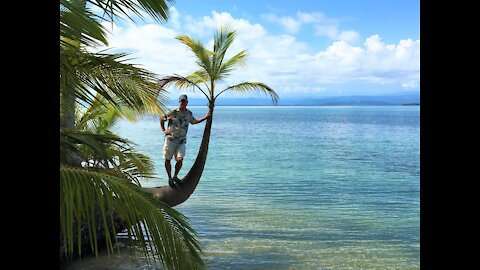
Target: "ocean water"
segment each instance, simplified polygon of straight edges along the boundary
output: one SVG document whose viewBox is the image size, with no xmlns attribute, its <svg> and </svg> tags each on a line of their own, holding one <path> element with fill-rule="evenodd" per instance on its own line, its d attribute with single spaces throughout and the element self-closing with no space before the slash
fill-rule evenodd
<svg viewBox="0 0 480 270">
<path fill-rule="evenodd" d="M 210 269 L 420 269 L 420 111 L 418 106 L 393 106 L 247 107 L 219 106 L 215 108 L 208 158 L 202 178 L 196 190 L 188 200 L 175 208 L 188 217 L 190 222 L 199 235 L 199 239 L 205 250 L 205 259 Z M 158 118 L 146 117 L 136 123 L 119 121 L 116 132 L 136 143 L 138 150 L 153 159 L 159 179 L 141 181 L 144 186 L 167 185 L 167 180 L 162 157 L 163 135 L 160 130 Z M 84 259 L 71 265 L 68 269 L 160 269 L 154 266 L 148 267 L 143 259 L 132 262 L 127 255 L 102 256 L 98 259 Z M 192 165 L 198 151 L 204 126 L 202 122 L 189 128 L 186 157 L 180 176 L 184 176 Z M 207 107 L 189 107 L 197 119 L 207 113 Z"/>
</svg>

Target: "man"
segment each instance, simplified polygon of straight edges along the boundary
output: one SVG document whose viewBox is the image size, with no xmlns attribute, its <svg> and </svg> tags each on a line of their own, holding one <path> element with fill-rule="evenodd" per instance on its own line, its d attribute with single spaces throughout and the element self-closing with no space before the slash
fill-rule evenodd
<svg viewBox="0 0 480 270">
<path fill-rule="evenodd" d="M 183 94 L 179 98 L 179 107 L 168 111 L 164 116 L 160 118 L 160 126 L 165 136 L 164 140 L 163 153 L 165 160 L 165 166 L 169 180 L 169 186 L 174 187 L 176 182 L 179 185 L 180 181 L 178 174 L 183 164 L 183 159 L 185 155 L 186 147 L 185 147 L 188 128 L 189 124 L 197 124 L 202 122 L 210 116 L 209 111 L 203 118 L 195 119 L 191 111 L 187 109 L 188 99 L 187 95 Z M 175 156 L 176 162 L 174 176 L 171 176 L 171 160 L 173 156 Z M 163 123 L 168 119 L 168 127 L 166 130 Z"/>
</svg>

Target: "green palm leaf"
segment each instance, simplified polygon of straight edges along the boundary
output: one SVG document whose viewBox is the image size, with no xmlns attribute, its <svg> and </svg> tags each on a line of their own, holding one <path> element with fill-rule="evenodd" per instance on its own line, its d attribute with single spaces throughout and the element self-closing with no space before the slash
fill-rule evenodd
<svg viewBox="0 0 480 270">
<path fill-rule="evenodd" d="M 139 178 L 154 178 L 154 166 L 149 157 L 139 153 L 132 147 L 133 143 L 116 135 L 109 132 L 105 134 L 93 133 L 86 131 L 60 131 L 60 148 L 62 153 L 66 153 L 70 152 L 75 153 L 81 158 L 84 167 L 109 168 L 122 174 L 127 178 L 136 183 L 140 186 Z"/>
<path fill-rule="evenodd" d="M 212 64 L 213 72 L 212 80 L 221 80 L 221 72 L 225 55 L 228 49 L 234 40 L 236 35 L 236 31 L 232 31 L 229 26 L 222 26 L 216 31 L 214 38 L 214 48 L 212 58 Z"/>
<path fill-rule="evenodd" d="M 197 58 L 196 62 L 198 66 L 200 66 L 210 77 L 214 76 L 213 72 L 211 56 L 213 55 L 213 53 L 205 48 L 202 42 L 198 40 L 195 40 L 185 35 L 181 35 L 176 37 L 176 39 L 177 39 L 190 48 L 190 49 L 194 54 Z"/>
<path fill-rule="evenodd" d="M 100 160 L 109 159 L 106 148 L 106 145 L 115 145 L 120 147 L 130 141 L 123 139 L 116 135 L 111 133 L 103 134 L 94 133 L 87 131 L 78 131 L 60 130 L 60 146 L 62 151 L 67 151 L 67 149 L 72 151 L 88 153 L 89 154 Z M 80 146 L 89 148 L 89 150 L 84 149 L 81 152 L 79 149 Z"/>
<path fill-rule="evenodd" d="M 144 19 L 143 15 L 140 11 L 145 11 L 149 15 L 159 22 L 163 22 L 167 20 L 169 16 L 169 9 L 165 1 L 143 0 L 131 1 L 133 0 L 89 0 L 88 2 L 104 10 L 106 16 L 112 20 L 116 17 L 124 16 L 133 21 L 132 17 L 130 16 L 130 12 L 132 12 L 141 18 Z M 174 0 L 165 0 L 170 3 L 174 3 Z"/>
<path fill-rule="evenodd" d="M 279 97 L 275 91 L 266 84 L 258 82 L 246 82 L 230 86 L 215 95 L 215 87 L 218 82 L 229 76 L 236 67 L 245 67 L 246 63 L 247 52 L 243 50 L 226 60 L 224 59 L 227 51 L 234 41 L 236 36 L 236 31 L 232 30 L 230 26 L 221 26 L 215 33 L 213 45 L 213 51 L 210 51 L 205 48 L 201 41 L 192 38 L 186 35 L 182 35 L 175 37 L 180 41 L 188 47 L 189 47 L 196 57 L 196 62 L 201 69 L 185 77 L 179 75 L 165 76 L 159 81 L 159 85 L 162 89 L 174 83 L 177 89 L 183 89 L 200 90 L 207 98 L 212 105 L 218 96 L 224 92 L 249 93 L 264 94 L 270 96 L 274 104 L 278 103 Z M 201 89 L 200 85 L 204 85 L 205 89 Z"/>
<path fill-rule="evenodd" d="M 97 46 L 101 44 L 108 45 L 108 41 L 106 39 L 106 35 L 105 28 L 98 22 L 100 19 L 97 15 L 93 14 L 88 8 L 83 8 L 67 0 L 60 0 L 60 44 L 64 46 L 71 46 L 75 47 L 84 46 Z M 80 36 L 80 44 L 78 39 Z"/>
<path fill-rule="evenodd" d="M 114 127 L 117 122 L 121 119 L 125 119 L 132 122 L 138 121 L 139 117 L 139 112 L 126 105 L 118 98 L 115 102 L 118 106 L 116 107 L 106 101 L 104 97 L 97 93 L 96 97 L 88 108 L 83 111 L 78 111 L 75 124 L 75 130 L 81 130 L 104 134 L 109 130 Z M 166 106 L 159 102 L 158 105 L 162 111 L 166 110 Z"/>
<path fill-rule="evenodd" d="M 207 98 L 209 100 L 211 99 L 207 93 L 208 92 L 210 92 L 208 86 L 207 87 L 208 91 L 204 91 L 198 84 L 199 83 L 206 83 L 205 79 L 202 77 L 198 77 L 201 75 L 198 75 L 204 72 L 202 71 L 196 71 L 198 72 L 194 73 L 188 77 L 184 77 L 176 74 L 175 75 L 167 76 L 162 77 L 158 82 L 158 86 L 162 89 L 163 89 L 174 83 L 177 88 L 180 89 L 190 89 L 192 90 L 197 89 L 203 93 Z"/>
<path fill-rule="evenodd" d="M 102 226 L 105 236 L 114 235 L 114 240 L 106 236 L 107 252 L 113 252 L 116 232 L 114 224 L 114 214 L 120 217 L 127 227 L 129 238 L 132 244 L 138 242 L 143 249 L 144 255 L 148 258 L 159 259 L 163 266 L 172 269 L 200 269 L 206 267 L 198 254 L 202 252 L 201 247 L 195 239 L 196 233 L 188 224 L 185 217 L 173 209 L 158 201 L 154 203 L 145 197 L 150 196 L 124 178 L 102 171 L 94 171 L 84 168 L 76 168 L 61 166 L 60 171 L 60 210 L 61 232 L 65 240 L 64 245 L 65 252 L 74 252 L 74 239 L 77 240 L 77 249 L 81 250 L 82 240 L 81 229 L 85 223 L 88 231 L 90 246 L 95 253 L 98 247 L 96 231 L 97 226 Z M 73 235 L 76 228 L 77 235 Z M 146 229 L 145 233 L 141 225 Z M 147 248 L 151 243 L 151 249 Z"/>
<path fill-rule="evenodd" d="M 262 93 L 271 97 L 273 103 L 275 104 L 278 102 L 279 98 L 275 91 L 264 83 L 256 82 L 244 82 L 234 85 L 230 86 L 225 89 L 219 93 L 214 97 L 216 98 L 221 94 L 224 92 L 228 91 L 240 93 Z"/>
<path fill-rule="evenodd" d="M 246 65 L 246 58 L 247 54 L 245 50 L 243 50 L 232 57 L 222 64 L 218 71 L 218 79 L 222 79 L 230 75 L 234 68 L 238 66 L 239 67 L 245 67 Z"/>
<path fill-rule="evenodd" d="M 165 102 L 168 98 L 162 90 L 158 88 L 155 82 L 157 81 L 156 74 L 130 64 L 125 63 L 126 59 L 122 59 L 128 54 L 119 54 L 89 53 L 76 50 L 61 49 L 61 77 L 67 81 L 75 82 L 75 88 L 69 88 L 65 84 L 62 92 L 74 91 L 78 101 L 91 106 L 98 100 L 95 96 L 99 94 L 104 98 L 103 102 L 107 102 L 119 108 L 122 106 L 127 106 L 141 113 L 158 114 L 162 112 L 162 107 L 165 108 Z"/>
</svg>

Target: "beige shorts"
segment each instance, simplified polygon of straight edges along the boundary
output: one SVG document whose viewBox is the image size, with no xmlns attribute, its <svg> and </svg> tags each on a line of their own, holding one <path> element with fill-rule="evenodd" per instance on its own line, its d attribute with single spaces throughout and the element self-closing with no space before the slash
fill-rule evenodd
<svg viewBox="0 0 480 270">
<path fill-rule="evenodd" d="M 163 154 L 165 159 L 167 160 L 171 160 L 174 155 L 176 160 L 180 159 L 178 158 L 182 158 L 185 156 L 186 148 L 185 143 L 180 144 L 179 145 L 178 140 L 172 139 L 174 140 L 169 140 L 166 136 L 164 140 L 163 150 Z"/>
</svg>

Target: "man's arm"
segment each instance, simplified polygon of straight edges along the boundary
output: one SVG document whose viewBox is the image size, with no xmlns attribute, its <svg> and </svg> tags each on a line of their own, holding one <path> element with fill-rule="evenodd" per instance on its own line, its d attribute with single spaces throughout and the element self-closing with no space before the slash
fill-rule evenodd
<svg viewBox="0 0 480 270">
<path fill-rule="evenodd" d="M 195 119 L 194 117 L 193 122 L 190 123 L 192 124 L 196 124 L 200 123 L 204 121 L 210 116 L 210 112 L 206 112 L 208 113 L 203 117 L 198 119 Z"/>
<path fill-rule="evenodd" d="M 163 117 L 160 117 L 160 125 L 162 132 L 166 134 L 170 134 L 171 132 L 171 130 L 169 129 L 165 129 L 164 124 L 165 121 Z"/>
</svg>

